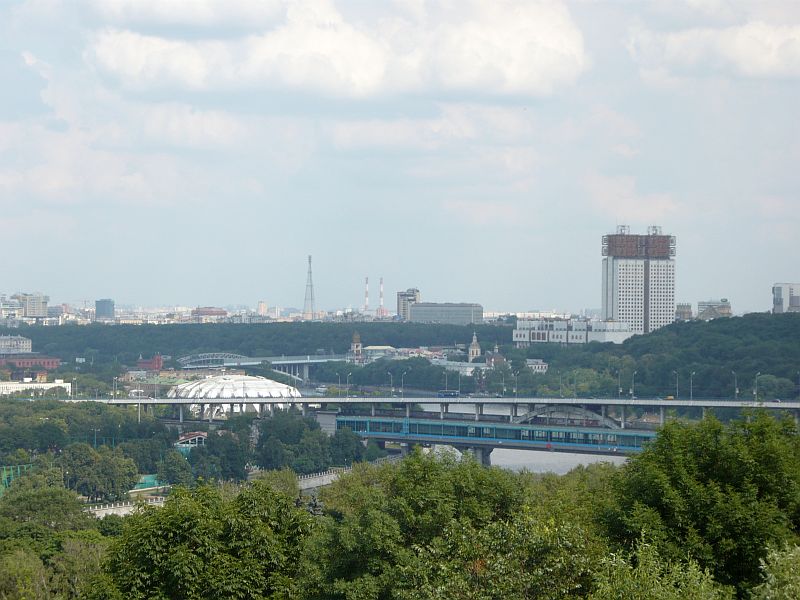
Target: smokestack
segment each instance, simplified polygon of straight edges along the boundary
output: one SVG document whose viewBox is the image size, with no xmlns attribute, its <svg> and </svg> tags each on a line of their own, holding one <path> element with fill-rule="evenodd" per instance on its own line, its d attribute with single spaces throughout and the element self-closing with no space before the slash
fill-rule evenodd
<svg viewBox="0 0 800 600">
<path fill-rule="evenodd" d="M 384 298 L 384 290 L 383 277 L 380 277 L 379 284 L 379 317 L 385 317 Z"/>
<path fill-rule="evenodd" d="M 369 278 L 365 276 L 365 294 L 364 313 L 366 314 L 369 310 Z"/>
</svg>

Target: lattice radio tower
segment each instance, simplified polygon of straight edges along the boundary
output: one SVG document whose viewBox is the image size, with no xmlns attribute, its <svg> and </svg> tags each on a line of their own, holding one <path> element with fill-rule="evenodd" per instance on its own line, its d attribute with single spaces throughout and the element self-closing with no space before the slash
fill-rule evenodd
<svg viewBox="0 0 800 600">
<path fill-rule="evenodd" d="M 315 313 L 315 307 L 314 292 L 312 276 L 312 264 L 311 266 L 312 258 L 310 254 L 308 257 L 308 270 L 306 287 L 303 314 L 303 318 L 306 320 L 313 320 Z"/>
</svg>

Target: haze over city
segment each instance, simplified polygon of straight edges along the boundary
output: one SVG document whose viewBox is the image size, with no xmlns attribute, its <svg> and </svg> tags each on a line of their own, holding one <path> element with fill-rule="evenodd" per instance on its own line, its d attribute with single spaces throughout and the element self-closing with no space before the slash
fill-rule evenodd
<svg viewBox="0 0 800 600">
<path fill-rule="evenodd" d="M 252 305 L 302 306 L 308 253 L 313 255 L 317 307 L 332 308 L 363 303 L 363 276 L 370 275 L 375 303 L 378 277 L 384 278 L 390 308 L 396 291 L 418 286 L 425 300 L 479 302 L 490 310 L 577 309 L 600 306 L 601 238 L 623 223 L 639 234 L 654 224 L 677 238 L 675 298 L 679 303 L 726 296 L 736 312 L 769 310 L 773 282 L 797 280 L 798 211 L 800 8 L 796 2 L 659 1 L 646 3 L 520 2 L 209 2 L 33 0 L 5 2 L 0 9 L 0 222 L 14 258 L 4 261 L 2 292 L 42 290 L 58 301 L 77 303 L 107 297 L 129 305 Z"/>
</svg>

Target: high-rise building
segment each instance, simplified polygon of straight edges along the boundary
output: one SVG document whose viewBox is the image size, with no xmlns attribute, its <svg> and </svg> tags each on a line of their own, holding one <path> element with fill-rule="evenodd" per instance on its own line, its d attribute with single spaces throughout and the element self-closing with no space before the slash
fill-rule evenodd
<svg viewBox="0 0 800 600">
<path fill-rule="evenodd" d="M 11 298 L 18 300 L 22 307 L 24 317 L 35 318 L 44 318 L 48 317 L 47 308 L 49 297 L 38 292 L 36 293 L 18 293 Z"/>
<path fill-rule="evenodd" d="M 676 303 L 675 320 L 678 321 L 691 321 L 694 317 L 693 311 L 691 303 Z"/>
<path fill-rule="evenodd" d="M 260 300 L 257 304 L 256 314 L 259 316 L 269 316 L 269 310 L 268 305 L 266 301 Z"/>
<path fill-rule="evenodd" d="M 414 303 L 420 302 L 421 297 L 419 289 L 415 288 L 410 288 L 405 291 L 401 291 L 397 292 L 397 314 L 402 321 L 410 321 L 410 315 L 409 306 Z"/>
<path fill-rule="evenodd" d="M 104 320 L 114 320 L 115 316 L 115 303 L 113 299 L 101 299 L 95 301 L 95 320 L 99 321 Z"/>
<path fill-rule="evenodd" d="M 779 314 L 789 312 L 800 312 L 800 283 L 775 283 L 772 288 L 773 296 L 773 304 L 772 313 Z"/>
<path fill-rule="evenodd" d="M 674 293 L 675 275 L 675 237 L 661 234 L 661 227 L 649 226 L 647 235 L 632 235 L 627 226 L 618 226 L 616 234 L 602 236 L 603 267 L 602 294 L 602 319 L 627 322 L 633 334 L 649 333 L 675 321 L 675 297 Z"/>
</svg>

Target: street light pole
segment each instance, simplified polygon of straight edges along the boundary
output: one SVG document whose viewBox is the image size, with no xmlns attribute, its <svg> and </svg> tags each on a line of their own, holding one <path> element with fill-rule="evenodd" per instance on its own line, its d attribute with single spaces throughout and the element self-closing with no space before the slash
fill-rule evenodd
<svg viewBox="0 0 800 600">
<path fill-rule="evenodd" d="M 622 390 L 621 383 L 621 370 L 618 370 L 618 399 L 622 398 L 621 397 Z"/>
<path fill-rule="evenodd" d="M 346 379 L 347 396 L 349 399 L 350 395 L 350 386 L 349 382 L 351 375 L 352 377 L 352 372 L 350 372 L 349 374 L 348 372 Z"/>
<path fill-rule="evenodd" d="M 671 374 L 674 374 L 676 379 L 675 390 L 675 399 L 677 400 L 679 397 L 679 374 L 677 370 L 673 370 Z"/>
<path fill-rule="evenodd" d="M 387 372 L 390 378 L 390 394 L 393 395 L 393 376 L 391 372 Z"/>
<path fill-rule="evenodd" d="M 696 373 L 697 372 L 693 371 L 690 374 L 690 401 L 694 400 L 693 399 L 693 378 Z"/>
<path fill-rule="evenodd" d="M 633 371 L 632 376 L 630 392 L 631 398 L 632 399 L 634 398 L 635 390 L 635 377 L 638 371 Z"/>
<path fill-rule="evenodd" d="M 408 371 L 404 371 L 401 375 L 401 398 L 404 399 L 404 378 L 407 372 Z"/>
<path fill-rule="evenodd" d="M 753 392 L 754 396 L 754 401 L 758 402 L 758 379 L 761 374 L 761 372 L 757 372 L 755 376 L 754 384 L 754 388 Z"/>
<path fill-rule="evenodd" d="M 732 370 L 731 372 L 734 378 L 734 399 L 738 401 L 738 396 L 739 392 L 737 374 L 736 372 Z"/>
</svg>

